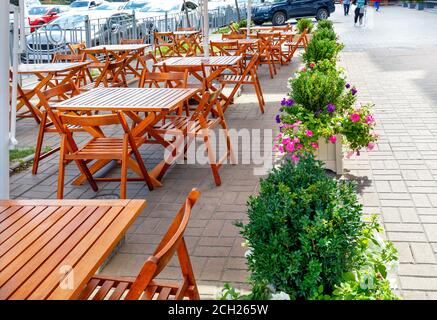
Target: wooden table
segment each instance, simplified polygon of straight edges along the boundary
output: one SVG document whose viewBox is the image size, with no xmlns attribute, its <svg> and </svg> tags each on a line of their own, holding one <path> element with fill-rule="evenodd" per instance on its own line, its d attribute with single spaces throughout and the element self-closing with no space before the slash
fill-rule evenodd
<svg viewBox="0 0 437 320">
<path fill-rule="evenodd" d="M 57 63 L 35 64 L 22 64 L 18 66 L 18 74 L 28 74 L 35 75 L 39 81 L 36 86 L 27 92 L 26 95 L 29 104 L 28 108 L 33 110 L 37 116 L 41 119 L 42 115 L 41 111 L 39 110 L 41 106 L 39 102 L 37 105 L 30 104 L 30 100 L 40 91 L 47 86 L 52 87 L 64 84 L 68 82 L 80 71 L 91 62 L 78 62 L 76 63 Z M 60 74 L 64 75 L 63 79 L 55 84 L 52 81 L 52 78 Z"/>
<path fill-rule="evenodd" d="M 0 200 L 0 299 L 53 299 L 57 300 L 75 299 L 104 261 L 114 249 L 128 229 L 146 206 L 146 200 L 20 200 L 14 201 Z"/>
<path fill-rule="evenodd" d="M 132 134 L 139 137 L 148 134 L 165 147 L 170 145 L 163 137 L 154 130 L 153 126 L 157 123 L 164 119 L 166 115 L 177 110 L 180 105 L 195 95 L 200 90 L 196 89 L 160 88 L 97 88 L 54 105 L 52 107 L 60 111 L 68 112 L 87 111 L 122 111 L 136 123 L 136 127 L 132 130 Z M 156 166 L 149 174 L 155 187 L 163 186 L 160 182 L 165 173 L 172 163 L 168 159 L 164 159 L 161 163 Z M 138 115 L 141 112 L 152 112 L 156 115 L 155 120 L 151 125 L 144 125 L 145 120 Z M 90 167 L 91 174 L 95 173 L 108 164 L 111 160 L 100 160 Z M 141 176 L 142 174 L 140 170 L 134 162 L 130 162 L 129 167 Z M 82 175 L 72 183 L 75 185 L 79 185 L 86 181 L 86 177 Z"/>
<path fill-rule="evenodd" d="M 106 49 L 107 52 L 113 56 L 114 56 L 117 61 L 127 59 L 126 66 L 137 79 L 142 75 L 137 70 L 140 63 L 144 69 L 145 67 L 145 63 L 140 57 L 144 52 L 145 49 L 151 46 L 150 44 L 116 44 L 114 45 L 101 45 L 89 48 L 83 49 L 84 52 L 91 52 L 98 51 Z M 137 61 L 137 67 L 133 68 L 130 64 L 134 61 Z"/>
</svg>

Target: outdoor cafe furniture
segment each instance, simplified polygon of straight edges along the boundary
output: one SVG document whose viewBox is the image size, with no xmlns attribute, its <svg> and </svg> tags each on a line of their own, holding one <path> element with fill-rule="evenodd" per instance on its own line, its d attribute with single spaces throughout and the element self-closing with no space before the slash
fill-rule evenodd
<svg viewBox="0 0 437 320">
<path fill-rule="evenodd" d="M 77 62 L 73 63 L 57 63 L 35 64 L 20 64 L 17 72 L 22 75 L 35 75 L 38 81 L 34 87 L 25 91 L 24 99 L 20 99 L 18 107 L 21 104 L 25 104 L 32 114 L 36 115 L 40 121 L 42 114 L 40 110 L 41 104 L 39 103 L 35 104 L 32 99 L 37 96 L 37 93 L 48 87 L 53 87 L 67 83 L 77 78 L 77 76 L 90 62 Z M 61 74 L 64 75 L 63 80 L 56 76 Z"/>
<path fill-rule="evenodd" d="M 232 91 L 228 98 L 223 106 L 223 110 L 225 113 L 238 90 L 242 85 L 252 85 L 255 90 L 259 104 L 260 109 L 263 114 L 264 112 L 265 103 L 261 87 L 257 72 L 257 68 L 259 59 L 259 54 L 255 53 L 252 57 L 250 61 L 245 69 L 241 75 L 224 75 L 220 80 L 221 85 L 222 83 L 222 88 L 226 87 L 226 85 L 232 85 L 233 87 Z"/>
<path fill-rule="evenodd" d="M 157 56 L 159 52 L 159 59 L 164 59 L 168 57 L 181 56 L 179 49 L 178 43 L 173 32 L 154 32 L 154 51 Z"/>
<path fill-rule="evenodd" d="M 201 32 L 197 30 L 193 30 L 193 28 L 178 28 L 178 30 L 173 32 L 174 37 L 178 47 L 178 52 L 183 55 L 188 56 L 195 56 L 199 53 L 204 53 L 200 43 L 200 36 Z"/>
<path fill-rule="evenodd" d="M 235 70 L 238 66 L 243 57 L 241 56 L 212 56 L 207 58 L 203 57 L 177 57 L 169 58 L 154 65 L 162 70 L 165 65 L 167 72 L 172 67 L 176 67 L 181 69 L 185 68 L 201 83 L 209 89 L 216 90 L 217 88 L 213 85 L 213 81 L 217 79 L 226 69 Z M 202 72 L 190 72 L 195 66 L 202 66 L 210 68 L 210 74 L 205 74 Z M 225 100 L 228 98 L 221 92 L 220 97 Z"/>
<path fill-rule="evenodd" d="M 103 64 L 103 68 L 101 69 L 99 74 L 94 81 L 86 84 L 80 87 L 80 91 L 88 91 L 95 88 L 102 87 L 128 87 L 128 82 L 126 76 L 125 69 L 128 62 L 128 57 L 121 60 L 113 61 L 112 62 L 108 57 Z"/>
<path fill-rule="evenodd" d="M 95 60 L 95 54 L 100 52 L 102 50 L 106 50 L 106 55 L 112 56 L 115 61 L 120 61 L 126 59 L 125 67 L 127 72 L 125 73 L 133 75 L 133 79 L 129 79 L 129 83 L 140 78 L 139 63 L 143 69 L 144 67 L 140 58 L 144 53 L 144 50 L 150 46 L 150 44 L 133 44 L 131 43 L 127 44 L 123 43 L 123 44 L 106 45 L 102 45 L 89 48 L 82 49 L 83 52 L 87 53 L 88 56 L 92 58 L 94 62 L 101 62 L 101 60 Z M 133 63 L 136 64 L 134 68 Z"/>
<path fill-rule="evenodd" d="M 141 138 L 146 134 L 154 140 L 150 142 L 162 144 L 165 148 L 169 146 L 168 142 L 159 134 L 154 129 L 154 125 L 161 121 L 169 114 L 178 110 L 183 103 L 187 101 L 197 93 L 198 89 L 160 88 L 97 88 L 81 94 L 62 102 L 53 104 L 50 108 L 63 112 L 83 112 L 90 111 L 122 112 L 134 122 L 135 126 L 131 131 L 133 138 Z M 149 173 L 153 186 L 158 188 L 162 185 L 159 180 L 161 180 L 167 170 L 176 159 L 166 158 L 153 169 Z M 112 161 L 108 159 L 102 160 L 97 161 L 89 167 L 90 174 L 94 174 Z M 141 169 L 132 161 L 128 161 L 128 167 L 141 176 Z M 79 185 L 87 180 L 86 176 L 82 174 L 80 177 L 73 181 L 73 185 Z M 155 114 L 154 122 L 150 122 L 150 118 L 139 116 L 144 113 Z M 99 137 L 98 130 L 93 134 L 97 138 Z"/>
<path fill-rule="evenodd" d="M 192 209 L 201 194 L 198 190 L 193 189 L 189 194 L 184 203 L 180 208 L 162 240 L 158 245 L 153 255 L 146 260 L 137 277 L 133 278 L 96 275 L 90 279 L 88 283 L 79 295 L 77 299 L 86 300 L 181 300 L 185 298 L 192 300 L 200 300 L 199 294 L 193 270 L 184 236 Z M 181 281 L 165 281 L 156 279 L 169 263 L 176 253 L 181 274 Z"/>
<path fill-rule="evenodd" d="M 146 205 L 146 200 L 0 200 L 0 257 L 0 300 L 43 299 L 61 300 L 72 299 L 77 299 L 91 278 L 113 251 L 124 236 L 129 228 L 142 212 Z"/>
<path fill-rule="evenodd" d="M 197 138 L 202 138 L 216 185 L 221 186 L 221 178 L 219 174 L 220 167 L 228 160 L 232 163 L 236 163 L 232 148 L 230 136 L 221 105 L 218 101 L 218 97 L 220 93 L 221 89 L 213 92 L 207 91 L 203 93 L 202 98 L 198 106 L 190 116 L 168 116 L 165 123 L 155 129 L 159 133 L 163 136 L 175 136 L 170 141 L 175 149 L 181 152 L 176 157 L 184 155 L 193 141 Z M 215 153 L 215 149 L 211 143 L 209 134 L 213 129 L 220 125 L 226 141 L 226 151 L 224 155 L 218 159 Z"/>
<path fill-rule="evenodd" d="M 306 46 L 306 38 L 307 30 L 305 29 L 300 35 L 298 39 L 296 40 L 293 38 L 290 40 L 285 41 L 283 45 L 283 50 L 282 50 L 284 59 L 285 58 L 286 63 L 290 62 L 298 48 L 302 45 L 302 46 Z"/>
</svg>

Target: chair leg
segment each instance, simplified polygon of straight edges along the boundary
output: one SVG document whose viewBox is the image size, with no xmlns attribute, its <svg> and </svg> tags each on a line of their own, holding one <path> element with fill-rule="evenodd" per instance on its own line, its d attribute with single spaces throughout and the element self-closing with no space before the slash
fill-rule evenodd
<svg viewBox="0 0 437 320">
<path fill-rule="evenodd" d="M 120 199 L 126 199 L 127 177 L 127 164 L 129 155 L 128 154 L 128 141 L 126 138 L 123 143 L 123 151 L 121 163 L 121 172 L 120 193 Z"/>
<path fill-rule="evenodd" d="M 47 113 L 48 112 L 44 111 L 41 120 L 39 130 L 36 147 L 35 152 L 33 165 L 32 170 L 32 174 L 35 175 L 37 174 L 42 147 L 45 131 L 45 129 L 47 121 Z"/>
<path fill-rule="evenodd" d="M 230 137 L 229 132 L 227 125 L 227 124 L 223 118 L 221 125 L 223 129 L 227 144 L 227 156 L 230 161 L 231 164 L 233 165 L 237 164 L 237 160 L 236 160 Z"/>
<path fill-rule="evenodd" d="M 218 171 L 218 167 L 215 154 L 210 143 L 208 134 L 206 129 L 206 133 L 204 135 L 204 140 L 205 146 L 207 150 L 209 160 L 211 169 L 214 177 L 214 180 L 216 184 L 216 186 L 220 186 L 221 184 L 221 179 Z"/>
<path fill-rule="evenodd" d="M 261 89 L 258 85 L 257 81 L 254 81 L 253 85 L 254 85 L 255 90 L 258 100 L 260 109 L 263 114 L 264 114 L 263 96 L 262 93 Z"/>
</svg>

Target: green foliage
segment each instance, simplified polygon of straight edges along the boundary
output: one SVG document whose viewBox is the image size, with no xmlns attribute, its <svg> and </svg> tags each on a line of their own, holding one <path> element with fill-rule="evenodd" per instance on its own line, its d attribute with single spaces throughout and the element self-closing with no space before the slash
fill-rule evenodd
<svg viewBox="0 0 437 320">
<path fill-rule="evenodd" d="M 326 39 L 333 41 L 335 41 L 337 40 L 337 36 L 335 32 L 333 30 L 325 28 L 321 29 L 319 29 L 313 34 L 313 38 L 312 41 L 317 41 L 321 40 Z"/>
<path fill-rule="evenodd" d="M 285 162 L 281 168 L 273 170 L 265 180 L 261 181 L 261 188 L 259 196 L 250 198 L 248 213 L 249 221 L 247 225 L 238 224 L 244 237 L 248 242 L 252 250 L 247 259 L 254 283 L 269 283 L 275 286 L 277 290 L 287 293 L 293 299 L 313 297 L 321 284 L 328 292 L 338 283 L 345 272 L 355 269 L 358 238 L 364 227 L 360 220 L 361 208 L 357 200 L 352 183 L 336 181 L 326 175 L 320 163 L 309 157 L 302 160 L 296 165 L 289 161 Z"/>
<path fill-rule="evenodd" d="M 317 25 L 317 29 L 319 30 L 325 28 L 332 30 L 333 30 L 333 22 L 330 20 L 320 20 Z"/>
<path fill-rule="evenodd" d="M 316 39 L 318 40 L 313 39 L 308 45 L 303 55 L 303 59 L 307 64 L 312 63 L 316 63 L 322 60 L 327 60 L 331 61 L 335 64 L 337 57 L 338 53 L 344 48 L 344 44 L 337 44 L 336 40 L 324 39 Z"/>
<path fill-rule="evenodd" d="M 312 30 L 314 25 L 313 24 L 311 20 L 307 18 L 302 18 L 298 20 L 297 25 L 297 29 L 299 33 L 302 33 L 306 28 L 308 31 L 308 33 L 311 33 Z"/>
<path fill-rule="evenodd" d="M 345 87 L 345 80 L 341 77 L 338 72 L 329 61 L 324 61 L 313 68 L 307 68 L 299 73 L 297 77 L 289 80 L 292 89 L 290 97 L 297 103 L 313 113 L 324 109 L 329 103 L 338 104 Z"/>
<path fill-rule="evenodd" d="M 21 148 L 13 149 L 9 151 L 9 160 L 12 162 L 26 158 L 26 157 L 34 154 L 35 152 L 35 148 L 33 147 L 29 147 L 31 148 Z M 44 147 L 42 151 L 43 153 L 46 152 L 50 151 L 52 149 L 49 147 Z"/>
</svg>

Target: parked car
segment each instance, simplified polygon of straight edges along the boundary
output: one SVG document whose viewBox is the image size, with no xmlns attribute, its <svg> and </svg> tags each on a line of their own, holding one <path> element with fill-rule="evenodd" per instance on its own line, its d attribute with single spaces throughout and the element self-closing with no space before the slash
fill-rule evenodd
<svg viewBox="0 0 437 320">
<path fill-rule="evenodd" d="M 148 0 L 131 0 L 126 3 L 120 8 L 121 10 L 132 11 L 140 10 L 141 9 L 151 1 Z"/>
<path fill-rule="evenodd" d="M 53 56 L 56 52 L 68 52 L 68 44 L 73 43 L 86 42 L 87 37 L 86 20 L 88 15 L 89 19 L 89 27 L 90 41 L 92 46 L 103 44 L 112 44 L 119 43 L 120 39 L 124 37 L 130 37 L 133 29 L 132 16 L 123 12 L 103 11 L 92 10 L 88 12 L 68 12 L 53 20 L 35 32 L 26 37 L 26 51 L 22 56 L 22 60 L 29 63 L 42 62 L 48 62 L 52 60 Z"/>
<path fill-rule="evenodd" d="M 255 24 L 259 25 L 267 22 L 271 22 L 275 25 L 284 25 L 288 19 L 302 17 L 314 17 L 318 20 L 327 19 L 335 10 L 334 0 L 263 0 L 259 0 L 254 3 L 252 10 L 252 18 Z"/>
<path fill-rule="evenodd" d="M 29 13 L 30 9 L 35 6 L 41 6 L 41 4 L 40 0 L 25 0 L 24 3 L 25 7 L 24 14 L 25 18 L 24 20 L 25 32 L 26 34 L 30 33 L 29 20 L 28 21 Z M 9 18 L 10 24 L 12 24 L 14 20 L 14 15 L 13 11 L 10 11 L 9 14 Z"/>
<path fill-rule="evenodd" d="M 59 15 L 65 10 L 59 6 L 33 6 L 29 11 L 28 21 L 31 28 L 30 32 L 34 32 L 37 26 L 41 26 L 59 17 Z"/>
<path fill-rule="evenodd" d="M 76 0 L 70 4 L 70 8 L 71 10 L 80 11 L 87 11 L 95 8 L 103 3 L 103 0 Z"/>
<path fill-rule="evenodd" d="M 123 2 L 104 2 L 104 3 L 98 6 L 93 10 L 95 10 L 99 11 L 100 10 L 119 10 L 123 7 L 125 3 Z"/>
</svg>

